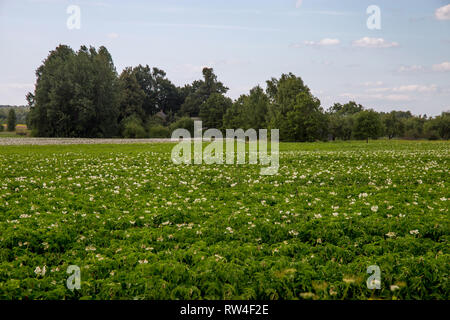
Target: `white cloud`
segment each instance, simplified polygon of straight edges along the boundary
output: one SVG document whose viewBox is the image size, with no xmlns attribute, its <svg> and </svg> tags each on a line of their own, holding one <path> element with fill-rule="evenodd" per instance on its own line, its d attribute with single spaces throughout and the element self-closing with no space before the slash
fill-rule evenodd
<svg viewBox="0 0 450 320">
<path fill-rule="evenodd" d="M 362 85 L 366 87 L 381 86 L 384 84 L 382 81 L 377 81 L 373 82 L 366 82 L 362 84 Z"/>
<path fill-rule="evenodd" d="M 410 96 L 403 94 L 389 94 L 385 95 L 380 93 L 372 94 L 362 94 L 348 93 L 344 93 L 339 96 L 350 100 L 370 100 L 387 101 L 391 101 L 395 102 L 402 101 L 412 101 L 412 98 Z"/>
<path fill-rule="evenodd" d="M 176 23 L 150 23 L 144 22 L 143 25 L 151 27 L 159 27 L 182 28 L 191 28 L 208 29 L 229 30 L 252 31 L 261 32 L 265 31 L 270 32 L 276 32 L 283 31 L 282 29 L 266 27 L 252 27 L 236 25 L 224 25 L 202 24 Z"/>
<path fill-rule="evenodd" d="M 387 42 L 385 39 L 381 38 L 376 38 L 364 37 L 360 39 L 352 42 L 354 47 L 375 48 L 385 48 L 396 47 L 400 45 L 396 42 Z"/>
<path fill-rule="evenodd" d="M 393 88 L 392 87 L 392 92 L 412 92 L 425 93 L 436 92 L 438 88 L 437 85 L 433 84 L 428 86 L 426 85 L 405 85 Z"/>
<path fill-rule="evenodd" d="M 401 66 L 401 67 L 397 69 L 397 72 L 403 73 L 408 72 L 417 72 L 424 71 L 425 69 L 423 66 L 419 65 L 413 65 L 409 66 Z"/>
<path fill-rule="evenodd" d="M 300 8 L 302 4 L 303 0 L 297 0 L 296 3 L 296 8 Z"/>
<path fill-rule="evenodd" d="M 392 95 L 383 96 L 379 98 L 382 99 L 390 101 L 411 101 L 412 99 L 408 95 L 394 94 L 390 94 Z"/>
<path fill-rule="evenodd" d="M 414 65 L 408 66 L 402 66 L 397 69 L 397 72 L 401 73 L 428 72 L 433 72 L 431 71 L 438 72 L 446 72 L 450 71 L 450 62 L 446 61 L 439 64 L 435 64 L 431 66 Z"/>
<path fill-rule="evenodd" d="M 387 92 L 391 91 L 391 88 L 387 88 L 383 87 L 384 88 L 375 88 L 366 90 L 367 92 L 378 93 Z"/>
<path fill-rule="evenodd" d="M 415 84 L 411 85 L 403 85 L 395 87 L 388 87 L 374 88 L 366 90 L 366 92 L 373 93 L 388 93 L 386 92 L 395 93 L 430 93 L 435 92 L 438 90 L 438 86 L 436 84 L 426 85 L 420 85 Z"/>
<path fill-rule="evenodd" d="M 356 100 L 356 98 L 360 95 L 358 95 L 351 93 L 343 93 L 339 95 L 340 97 L 347 98 L 351 100 Z"/>
<path fill-rule="evenodd" d="M 338 39 L 325 38 L 317 42 L 315 41 L 305 41 L 304 44 L 308 46 L 331 46 L 340 44 L 340 40 Z"/>
<path fill-rule="evenodd" d="M 185 73 L 200 75 L 204 67 L 211 67 L 211 63 L 209 63 L 205 65 L 183 64 L 176 69 L 180 71 L 180 72 Z"/>
<path fill-rule="evenodd" d="M 447 5 L 442 7 L 441 7 L 436 10 L 435 15 L 436 19 L 441 20 L 450 20 L 450 4 Z"/>
<path fill-rule="evenodd" d="M 413 85 L 402 85 L 394 87 L 383 87 L 367 88 L 364 92 L 360 93 L 344 93 L 339 96 L 351 100 L 374 100 L 378 101 L 401 102 L 408 102 L 413 101 L 425 94 L 433 94 L 442 90 L 435 84 L 425 85 L 411 84 Z M 369 86 L 373 86 L 373 84 L 382 83 L 381 81 L 377 82 L 368 82 Z"/>
<path fill-rule="evenodd" d="M 341 42 L 340 41 L 339 39 L 335 39 L 325 38 L 326 39 L 322 39 L 319 43 L 319 45 L 337 45 Z"/>
<path fill-rule="evenodd" d="M 186 79 L 187 78 L 197 80 L 201 75 L 202 71 L 205 67 L 217 69 L 218 68 L 242 68 L 247 66 L 251 64 L 251 62 L 247 60 L 235 59 L 223 59 L 221 60 L 214 60 L 208 61 L 202 64 L 193 64 L 187 63 L 179 65 L 173 68 L 173 72 L 175 73 L 184 75 Z"/>
<path fill-rule="evenodd" d="M 323 95 L 325 92 L 322 90 L 313 90 L 315 89 L 311 90 L 312 94 L 317 96 L 318 95 Z"/>
<path fill-rule="evenodd" d="M 108 35 L 106 36 L 110 39 L 117 39 L 119 36 L 119 34 L 113 32 L 113 33 L 106 34 Z"/>
<path fill-rule="evenodd" d="M 443 72 L 447 72 L 450 71 L 450 62 L 444 62 L 440 64 L 436 64 L 432 66 L 433 71 Z"/>
</svg>

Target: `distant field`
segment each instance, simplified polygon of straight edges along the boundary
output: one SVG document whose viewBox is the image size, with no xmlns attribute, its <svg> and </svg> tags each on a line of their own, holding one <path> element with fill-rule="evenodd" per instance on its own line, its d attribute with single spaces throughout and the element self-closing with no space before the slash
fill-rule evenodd
<svg viewBox="0 0 450 320">
<path fill-rule="evenodd" d="M 117 139 L 81 138 L 47 138 L 29 137 L 17 135 L 13 133 L 3 132 L 4 136 L 0 131 L 0 146 L 17 145 L 74 145 L 81 144 L 79 145 L 90 144 L 94 145 L 109 144 L 142 144 L 162 142 L 169 142 L 172 140 L 165 138 L 161 139 L 159 138 L 137 139 L 123 139 L 121 138 Z"/>
<path fill-rule="evenodd" d="M 450 142 L 372 141 L 368 144 L 361 142 L 316 143 L 285 143 L 280 145 L 280 171 L 276 176 L 259 176 L 259 165 L 174 165 L 169 158 L 173 144 L 21 146 L 0 146 L 0 299 L 243 299 L 449 299 L 450 228 L 449 219 L 449 192 Z M 81 290 L 72 292 L 66 288 L 67 268 L 70 264 L 81 267 Z M 381 290 L 369 290 L 366 284 L 367 268 L 372 265 L 380 266 L 381 274 Z"/>
<path fill-rule="evenodd" d="M 2 127 L 3 125 L 3 131 L 0 131 L 0 138 L 21 138 L 25 137 L 29 134 L 29 130 L 28 130 L 26 125 L 22 124 L 20 124 L 16 125 L 16 130 L 14 131 L 7 131 L 7 125 L 5 124 L 0 124 Z"/>
</svg>

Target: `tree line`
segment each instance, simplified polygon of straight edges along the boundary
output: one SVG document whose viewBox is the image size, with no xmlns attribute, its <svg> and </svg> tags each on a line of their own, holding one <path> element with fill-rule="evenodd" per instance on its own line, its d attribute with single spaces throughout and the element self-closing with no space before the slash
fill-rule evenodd
<svg viewBox="0 0 450 320">
<path fill-rule="evenodd" d="M 27 124 L 27 119 L 29 112 L 29 108 L 25 106 L 20 106 L 0 105 L 0 131 L 6 130 L 9 131 L 14 131 L 17 124 Z M 6 123 L 6 128 L 2 125 Z"/>
<path fill-rule="evenodd" d="M 183 128 L 193 131 L 193 120 L 202 119 L 204 128 L 231 129 L 279 129 L 281 141 L 300 141 L 365 139 L 382 137 L 395 138 L 407 138 L 448 139 L 450 135 L 450 112 L 444 112 L 438 117 L 415 116 L 411 112 L 395 111 L 385 113 L 367 109 L 353 101 L 343 104 L 337 103 L 324 111 L 319 99 L 313 95 L 301 78 L 291 73 L 267 81 L 266 89 L 257 86 L 234 101 L 225 95 L 229 89 L 216 77 L 212 68 L 203 68 L 203 78 L 181 87 L 173 84 L 163 70 L 147 66 L 127 67 L 118 75 L 110 54 L 105 47 L 96 48 L 83 46 L 76 52 L 66 45 L 60 45 L 48 55 L 36 72 L 37 79 L 34 92 L 27 95 L 30 111 L 27 123 L 35 136 L 54 137 L 126 137 L 131 138 L 158 137 L 170 137 L 172 130 Z"/>
</svg>

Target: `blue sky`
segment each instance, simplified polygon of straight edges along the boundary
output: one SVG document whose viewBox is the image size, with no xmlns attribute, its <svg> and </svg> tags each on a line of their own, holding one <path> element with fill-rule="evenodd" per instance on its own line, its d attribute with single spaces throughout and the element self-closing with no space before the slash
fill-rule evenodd
<svg viewBox="0 0 450 320">
<path fill-rule="evenodd" d="M 216 1 L 212 0 L 96 1 L 18 0 L 0 0 L 0 104 L 25 104 L 25 93 L 32 91 L 35 80 L 35 71 L 51 50 L 59 44 L 67 44 L 76 50 L 81 45 L 106 46 L 112 55 L 119 73 L 126 66 L 145 64 L 162 68 L 176 85 L 183 85 L 201 77 L 201 69 L 205 66 L 213 67 L 220 80 L 230 88 L 228 96 L 236 98 L 258 84 L 264 87 L 266 80 L 291 71 L 301 77 L 326 108 L 336 102 L 342 103 L 352 100 L 379 111 L 396 110 L 410 110 L 416 114 L 435 115 L 450 109 L 450 0 L 428 0 L 239 0 Z M 66 23 L 69 15 L 66 11 L 69 5 L 78 5 L 81 11 L 81 29 L 68 30 Z M 370 30 L 366 23 L 369 16 L 366 12 L 368 5 L 377 5 L 381 11 L 381 30 Z"/>
</svg>

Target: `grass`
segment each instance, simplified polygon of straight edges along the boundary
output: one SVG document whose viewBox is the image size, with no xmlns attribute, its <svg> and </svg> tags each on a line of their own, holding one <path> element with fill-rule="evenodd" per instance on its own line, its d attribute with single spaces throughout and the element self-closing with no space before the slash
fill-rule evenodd
<svg viewBox="0 0 450 320">
<path fill-rule="evenodd" d="M 0 138 L 10 138 L 23 137 L 19 135 L 18 134 L 17 136 L 15 132 L 5 131 L 0 131 Z"/>
<path fill-rule="evenodd" d="M 259 176 L 259 165 L 175 165 L 169 160 L 173 144 L 119 145 L 17 146 L 0 146 L 0 299 L 340 299 L 448 299 L 449 231 L 448 209 L 449 187 L 449 142 L 372 141 L 371 142 L 285 143 L 280 145 L 280 168 L 277 176 Z M 78 265 L 81 269 L 81 289 L 71 292 L 66 286 L 68 265 Z M 381 271 L 381 290 L 369 290 L 366 285 L 367 267 L 378 265 Z"/>
<path fill-rule="evenodd" d="M 17 124 L 15 128 L 15 131 L 7 131 L 7 125 L 5 124 L 0 124 L 3 128 L 3 129 L 0 133 L 0 138 L 21 138 L 29 136 L 30 132 L 25 124 Z"/>
</svg>

